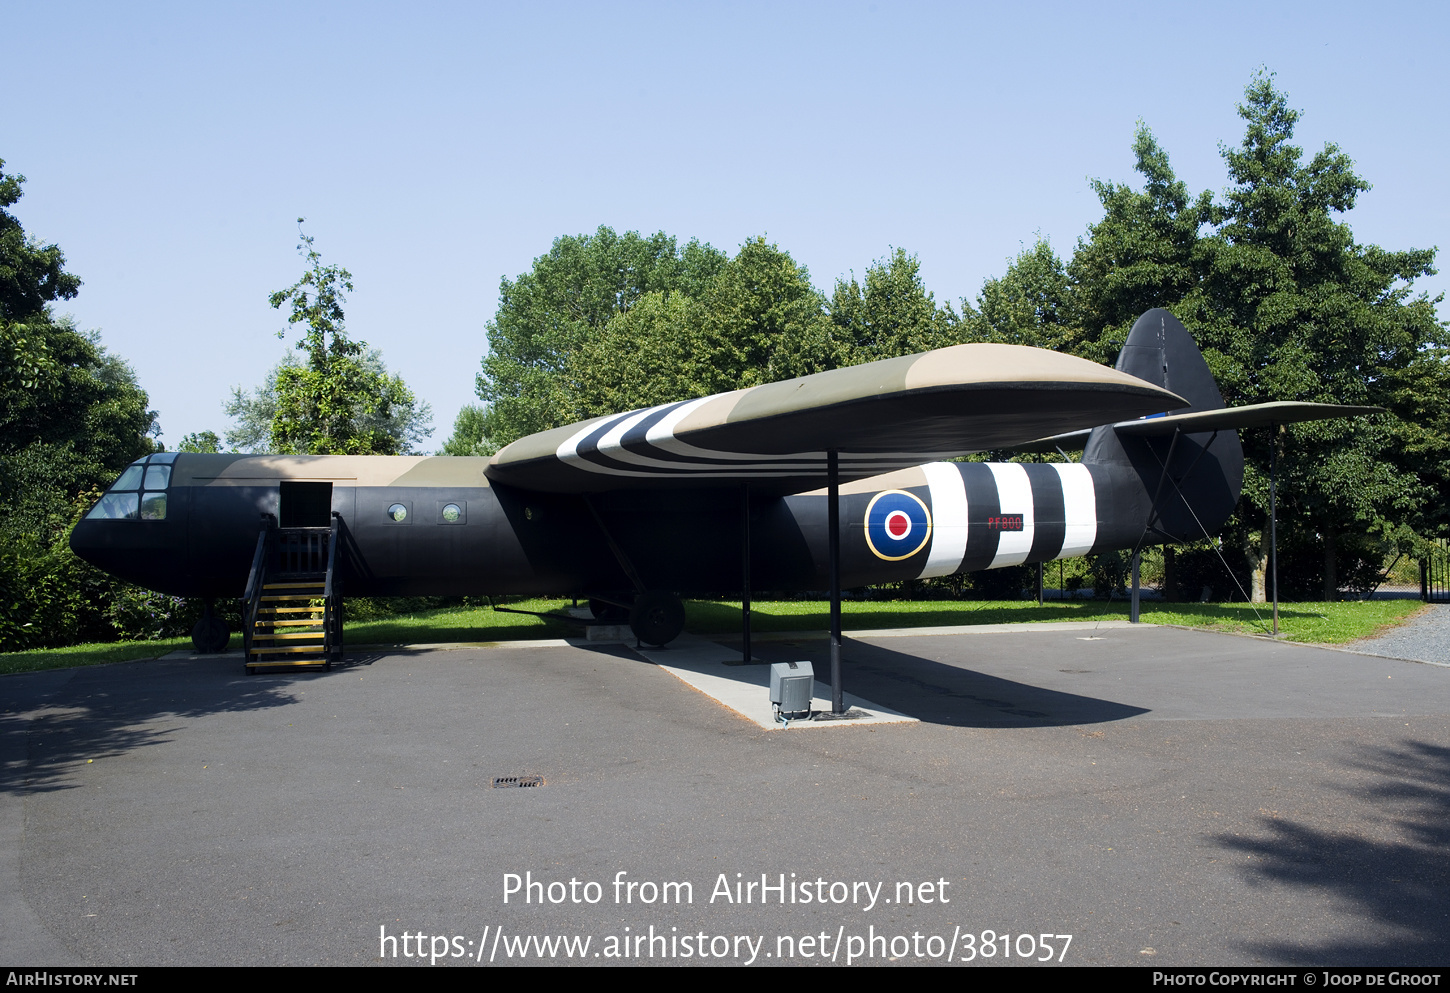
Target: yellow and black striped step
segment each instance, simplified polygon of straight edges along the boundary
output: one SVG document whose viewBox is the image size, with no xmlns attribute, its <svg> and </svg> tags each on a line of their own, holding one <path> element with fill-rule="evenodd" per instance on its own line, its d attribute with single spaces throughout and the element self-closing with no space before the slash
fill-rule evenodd
<svg viewBox="0 0 1450 993">
<path fill-rule="evenodd" d="M 323 646 L 319 645 L 301 645 L 296 646 L 256 647 L 252 649 L 252 655 L 269 654 L 319 654 Z"/>
<path fill-rule="evenodd" d="M 282 659 L 253 660 L 246 664 L 247 669 L 282 667 L 306 667 L 327 668 L 329 663 L 324 659 L 310 659 L 304 660 Z"/>
</svg>

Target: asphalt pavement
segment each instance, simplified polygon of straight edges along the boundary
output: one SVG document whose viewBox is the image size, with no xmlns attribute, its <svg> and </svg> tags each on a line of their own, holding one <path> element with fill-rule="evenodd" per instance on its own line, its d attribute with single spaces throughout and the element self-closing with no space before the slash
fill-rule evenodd
<svg viewBox="0 0 1450 993">
<path fill-rule="evenodd" d="M 328 673 L 245 676 L 239 658 L 164 659 L 0 678 L 0 965 L 498 965 L 507 963 L 1032 964 L 1045 957 L 1075 965 L 1434 964 L 1449 962 L 1450 668 L 1167 627 L 1062 631 L 1045 624 L 1031 631 L 862 638 L 845 646 L 847 689 L 918 722 L 796 731 L 763 729 L 622 646 L 545 645 L 359 653 Z M 807 658 L 827 673 L 824 641 L 759 643 L 767 661 Z M 493 788 L 496 777 L 542 777 L 536 787 Z"/>
</svg>

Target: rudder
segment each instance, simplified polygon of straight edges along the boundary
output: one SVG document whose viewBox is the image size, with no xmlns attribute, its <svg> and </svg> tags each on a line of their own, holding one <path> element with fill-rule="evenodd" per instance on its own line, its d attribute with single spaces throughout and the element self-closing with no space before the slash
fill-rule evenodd
<svg viewBox="0 0 1450 993">
<path fill-rule="evenodd" d="M 1238 502 L 1244 475 L 1243 451 L 1235 429 L 1152 437 L 1123 437 L 1106 425 L 1093 430 L 1084 449 L 1082 463 L 1110 470 L 1093 476 L 1107 476 L 1108 487 L 1099 486 L 1100 520 L 1113 522 L 1110 532 L 1142 527 L 1149 543 L 1193 541 L 1215 531 L 1231 514 Z M 1174 414 L 1222 409 L 1225 405 L 1212 373 L 1192 337 L 1179 321 L 1164 309 L 1151 309 L 1134 323 L 1114 368 L 1170 390 L 1190 401 L 1191 406 Z M 1132 523 L 1122 519 L 1125 512 L 1142 518 Z M 1111 471 L 1120 466 L 1132 472 Z M 1099 540 L 1111 541 L 1106 533 Z"/>
</svg>

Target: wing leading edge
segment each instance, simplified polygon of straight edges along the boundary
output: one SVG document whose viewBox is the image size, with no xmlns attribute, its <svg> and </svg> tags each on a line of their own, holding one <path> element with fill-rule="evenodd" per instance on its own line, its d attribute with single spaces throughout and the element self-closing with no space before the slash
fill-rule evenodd
<svg viewBox="0 0 1450 993">
<path fill-rule="evenodd" d="M 492 481 L 543 492 L 584 493 L 633 488 L 712 487 L 747 482 L 760 492 L 795 493 L 824 484 L 828 449 L 839 452 L 841 481 L 860 479 L 928 461 L 1013 445 L 1048 434 L 1183 408 L 1189 403 L 1177 395 L 1130 375 L 1072 356 L 1021 345 L 967 344 L 850 367 L 718 395 L 595 419 L 527 436 L 502 449 L 485 470 Z"/>
</svg>

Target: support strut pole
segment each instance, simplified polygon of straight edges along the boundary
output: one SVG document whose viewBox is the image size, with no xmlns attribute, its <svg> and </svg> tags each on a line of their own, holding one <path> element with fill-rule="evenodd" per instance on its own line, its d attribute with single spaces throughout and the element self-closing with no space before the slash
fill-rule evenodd
<svg viewBox="0 0 1450 993">
<path fill-rule="evenodd" d="M 1279 599 L 1277 581 L 1276 509 L 1276 474 L 1279 425 L 1271 425 L 1272 436 L 1271 441 L 1270 518 L 1270 549 L 1271 581 L 1273 604 L 1272 634 L 1276 639 L 1279 634 L 1279 620 L 1278 613 Z"/>
<path fill-rule="evenodd" d="M 1140 615 L 1140 574 L 1141 550 L 1135 550 L 1131 560 L 1131 586 L 1130 623 L 1139 623 Z"/>
<path fill-rule="evenodd" d="M 752 660 L 751 629 L 751 545 L 749 488 L 747 483 L 742 485 L 741 525 L 742 531 L 742 631 L 743 653 L 742 664 L 750 664 Z"/>
<path fill-rule="evenodd" d="M 840 555 L 839 487 L 838 453 L 834 450 L 827 452 L 828 470 L 828 532 L 830 568 L 830 655 L 832 690 L 832 715 L 845 713 L 841 668 Z"/>
</svg>

